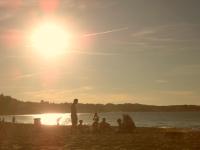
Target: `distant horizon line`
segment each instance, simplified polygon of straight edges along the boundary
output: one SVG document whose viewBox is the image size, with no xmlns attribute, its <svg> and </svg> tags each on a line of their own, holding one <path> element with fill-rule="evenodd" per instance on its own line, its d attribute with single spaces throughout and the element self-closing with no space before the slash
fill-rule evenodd
<svg viewBox="0 0 200 150">
<path fill-rule="evenodd" d="M 134 103 L 129 102 L 119 103 L 114 103 L 110 102 L 106 103 L 85 103 L 81 102 L 81 103 L 79 102 L 78 104 L 86 104 L 101 105 L 110 105 L 108 104 L 117 105 L 122 105 L 126 104 L 133 105 L 138 105 L 153 106 L 159 106 L 157 107 L 162 106 L 160 107 L 165 106 L 200 106 L 200 103 L 199 105 L 195 104 L 177 104 L 161 105 L 150 104 L 136 103 L 138 102 Z M 8 97 L 12 97 L 11 98 L 16 100 L 20 102 L 25 102 L 38 103 L 42 103 L 57 104 L 72 104 L 72 101 L 77 98 L 71 99 L 71 102 L 66 101 L 64 102 L 54 102 L 46 100 L 43 99 L 39 101 L 23 100 L 7 95 L 5 95 L 2 93 L 1 92 L 0 96 Z M 79 98 L 76 99 L 78 99 L 79 101 Z"/>
</svg>

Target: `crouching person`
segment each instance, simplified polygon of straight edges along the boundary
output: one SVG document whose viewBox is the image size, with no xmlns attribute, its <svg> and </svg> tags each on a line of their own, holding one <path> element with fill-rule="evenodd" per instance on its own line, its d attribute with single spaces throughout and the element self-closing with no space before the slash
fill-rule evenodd
<svg viewBox="0 0 200 150">
<path fill-rule="evenodd" d="M 106 122 L 106 118 L 103 118 L 99 125 L 99 128 L 100 132 L 106 132 L 110 130 L 111 128 L 110 124 Z"/>
</svg>

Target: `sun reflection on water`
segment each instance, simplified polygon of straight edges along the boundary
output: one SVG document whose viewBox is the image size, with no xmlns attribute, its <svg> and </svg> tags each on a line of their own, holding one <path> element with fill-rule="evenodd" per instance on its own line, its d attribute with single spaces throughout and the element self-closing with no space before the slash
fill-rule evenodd
<svg viewBox="0 0 200 150">
<path fill-rule="evenodd" d="M 55 113 L 44 113 L 46 114 L 35 115 L 34 118 L 41 118 L 41 124 L 46 125 L 59 125 L 57 124 L 62 125 L 68 125 L 69 115 L 70 114 Z"/>
</svg>

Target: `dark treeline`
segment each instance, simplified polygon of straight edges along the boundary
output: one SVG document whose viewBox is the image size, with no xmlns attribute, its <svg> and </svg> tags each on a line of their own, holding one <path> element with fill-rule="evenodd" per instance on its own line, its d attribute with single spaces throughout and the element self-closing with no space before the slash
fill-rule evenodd
<svg viewBox="0 0 200 150">
<path fill-rule="evenodd" d="M 59 113 L 70 112 L 70 109 L 71 103 L 61 103 L 59 104 L 51 103 L 41 100 L 41 102 L 28 102 L 20 101 L 16 99 L 9 96 L 4 96 L 2 93 L 0 96 L 0 115 L 26 114 L 47 113 Z M 162 106 L 145 105 L 139 104 L 132 104 L 128 103 L 124 104 L 114 104 L 108 103 L 110 104 L 78 104 L 78 112 L 83 113 L 88 112 L 86 113 L 95 112 L 143 112 L 158 111 L 162 112 L 179 111 L 200 111 L 200 106 L 192 105 L 182 105 Z"/>
</svg>

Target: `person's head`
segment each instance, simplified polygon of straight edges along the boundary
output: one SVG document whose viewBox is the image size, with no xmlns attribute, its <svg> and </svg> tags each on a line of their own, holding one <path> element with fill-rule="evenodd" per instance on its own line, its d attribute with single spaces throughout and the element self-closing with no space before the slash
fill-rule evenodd
<svg viewBox="0 0 200 150">
<path fill-rule="evenodd" d="M 78 104 L 78 99 L 74 99 L 74 103 L 73 101 L 74 104 Z"/>
<path fill-rule="evenodd" d="M 120 123 L 122 122 L 120 118 L 118 119 L 117 120 L 118 124 L 122 124 Z"/>
<path fill-rule="evenodd" d="M 82 126 L 83 120 L 79 120 L 79 124 L 81 124 Z"/>
<path fill-rule="evenodd" d="M 103 118 L 102 121 L 105 122 L 106 122 L 106 118 Z"/>
</svg>

